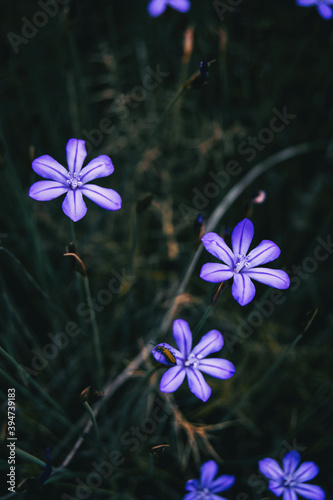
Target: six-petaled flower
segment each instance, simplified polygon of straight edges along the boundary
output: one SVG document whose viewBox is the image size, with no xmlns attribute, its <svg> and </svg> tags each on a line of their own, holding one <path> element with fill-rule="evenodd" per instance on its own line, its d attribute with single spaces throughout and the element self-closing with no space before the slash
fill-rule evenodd
<svg viewBox="0 0 333 500">
<path fill-rule="evenodd" d="M 67 193 L 62 205 L 63 212 L 75 222 L 83 218 L 87 211 L 87 208 L 82 195 L 84 195 L 100 206 L 108 210 L 120 210 L 122 202 L 120 195 L 112 189 L 105 188 L 92 184 L 85 184 L 88 182 L 97 178 L 108 176 L 113 173 L 114 167 L 110 158 L 105 155 L 101 155 L 91 161 L 82 169 L 82 166 L 87 154 L 84 140 L 70 139 L 66 147 L 68 171 L 54 159 L 48 155 L 44 155 L 37 158 L 32 162 L 32 168 L 40 176 L 51 180 L 37 182 L 32 185 L 29 191 L 29 196 L 35 200 L 44 201 L 51 200 Z"/>
<path fill-rule="evenodd" d="M 243 306 L 247 304 L 253 300 L 256 291 L 252 279 L 279 289 L 285 289 L 289 287 L 290 283 L 290 279 L 285 271 L 261 267 L 256 267 L 278 258 L 280 254 L 280 249 L 276 244 L 269 240 L 264 240 L 247 255 L 249 247 L 253 238 L 254 231 L 254 227 L 251 221 L 246 218 L 236 225 L 231 235 L 232 251 L 225 242 L 224 239 L 215 233 L 211 232 L 203 235 L 202 242 L 207 251 L 226 264 L 212 263 L 204 264 L 201 270 L 200 277 L 208 282 L 219 283 L 233 278 L 232 295 L 239 304 Z"/>
<path fill-rule="evenodd" d="M 148 6 L 148 11 L 151 17 L 157 17 L 164 13 L 168 5 L 169 6 L 181 12 L 186 12 L 190 9 L 191 5 L 189 0 L 151 0 Z"/>
<path fill-rule="evenodd" d="M 189 492 L 184 496 L 184 500 L 223 500 L 223 498 L 215 494 L 227 490 L 234 484 L 235 477 L 230 475 L 223 475 L 214 479 L 218 470 L 217 462 L 210 460 L 202 465 L 199 480 L 194 479 L 187 481 L 185 488 Z"/>
<path fill-rule="evenodd" d="M 299 466 L 301 457 L 297 451 L 293 450 L 284 456 L 282 464 L 283 468 L 272 458 L 265 458 L 259 462 L 259 471 L 270 480 L 268 487 L 277 497 L 283 495 L 283 500 L 297 500 L 298 495 L 307 499 L 316 500 L 325 500 L 325 492 L 319 486 L 310 484 L 303 484 L 307 481 L 311 480 L 318 474 L 319 470 L 315 463 L 311 462 L 304 462 Z"/>
<path fill-rule="evenodd" d="M 192 334 L 188 324 L 186 321 L 179 319 L 174 321 L 173 326 L 173 335 L 179 350 L 176 349 L 166 343 L 160 344 L 153 348 L 152 352 L 156 360 L 168 366 L 173 365 L 164 374 L 161 379 L 160 386 L 160 390 L 167 393 L 176 391 L 187 377 L 190 390 L 194 395 L 203 401 L 207 401 L 211 394 L 211 389 L 205 380 L 201 372 L 203 372 L 217 378 L 224 379 L 230 378 L 235 372 L 235 367 L 230 361 L 218 358 L 209 358 L 205 359 L 210 353 L 216 352 L 222 349 L 224 343 L 223 338 L 220 332 L 216 330 L 212 330 L 202 337 L 199 343 L 192 349 Z M 167 358 L 162 351 L 167 348 L 174 357 L 176 361 L 176 366 Z"/>
<path fill-rule="evenodd" d="M 331 6 L 332 4 L 333 6 L 333 0 L 296 0 L 297 5 L 301 6 L 306 7 L 316 6 L 319 14 L 321 15 L 321 17 L 327 20 L 332 19 L 333 15 L 333 10 Z"/>
</svg>

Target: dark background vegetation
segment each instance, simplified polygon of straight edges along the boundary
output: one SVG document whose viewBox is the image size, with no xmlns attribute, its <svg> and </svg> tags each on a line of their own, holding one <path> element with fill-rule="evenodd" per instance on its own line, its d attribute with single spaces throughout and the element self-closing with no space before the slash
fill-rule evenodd
<svg viewBox="0 0 333 500">
<path fill-rule="evenodd" d="M 158 392 L 161 369 L 156 371 L 149 342 L 165 341 L 174 344 L 170 325 L 166 336 L 160 336 L 160 327 L 196 247 L 198 237 L 192 226 L 198 209 L 206 220 L 228 192 L 256 163 L 285 148 L 307 142 L 312 149 L 306 154 L 293 156 L 262 175 L 245 190 L 214 229 L 225 236 L 247 213 L 248 201 L 258 188 L 267 191 L 266 203 L 254 206 L 251 217 L 255 227 L 254 245 L 265 239 L 273 239 L 282 250 L 279 260 L 271 266 L 287 269 L 292 275 L 316 249 L 318 236 L 327 241 L 332 233 L 332 182 L 333 74 L 331 70 L 333 41 L 332 22 L 321 19 L 315 8 L 299 8 L 293 0 L 242 2 L 221 21 L 211 1 L 192 1 L 192 8 L 186 15 L 170 9 L 157 19 L 148 18 L 146 1 L 70 1 L 15 53 L 7 37 L 10 32 L 22 36 L 23 18 L 31 20 L 40 7 L 36 2 L 22 0 L 8 3 L 2 10 L 2 34 L 0 95 L 1 191 L 1 262 L 1 346 L 20 364 L 30 367 L 34 349 L 41 350 L 50 341 L 46 334 L 62 332 L 68 320 L 77 322 L 83 330 L 34 379 L 59 403 L 70 422 L 71 435 L 53 408 L 43 402 L 30 383 L 26 388 L 15 367 L 1 357 L 2 438 L 5 434 L 7 387 L 16 387 L 18 447 L 43 461 L 49 445 L 54 467 L 59 467 L 82 432 L 82 416 L 87 417 L 79 398 L 81 390 L 95 382 L 95 361 L 91 338 L 91 324 L 77 314 L 77 307 L 84 299 L 71 261 L 63 256 L 69 241 L 68 220 L 62 212 L 60 198 L 43 204 L 28 198 L 28 187 L 38 179 L 30 167 L 33 158 L 47 153 L 65 165 L 65 148 L 68 138 L 93 139 L 88 160 L 102 153 L 111 156 L 116 172 L 98 184 L 116 189 L 122 195 L 123 207 L 119 212 L 107 212 L 87 200 L 88 214 L 75 225 L 79 253 L 87 268 L 93 297 L 108 286 L 113 270 L 130 277 L 96 317 L 100 329 L 107 380 L 115 380 L 140 351 L 147 357 L 103 406 L 97 419 L 105 452 L 119 450 L 126 461 L 88 497 L 99 499 L 182 499 L 186 479 L 198 477 L 200 464 L 212 458 L 220 463 L 220 473 L 234 474 L 237 482 L 226 496 L 236 500 L 274 498 L 258 477 L 257 460 L 269 456 L 279 459 L 293 446 L 321 468 L 316 480 L 332 499 L 332 291 L 332 255 L 302 279 L 297 289 L 284 292 L 286 298 L 248 338 L 239 338 L 239 326 L 257 306 L 253 303 L 243 308 L 234 301 L 229 290 L 222 295 L 201 333 L 216 327 L 227 341 L 221 355 L 236 364 L 236 375 L 226 382 L 207 377 L 213 394 L 205 405 L 190 393 L 186 383 L 168 400 Z M 38 493 L 19 492 L 16 497 L 61 499 L 65 491 L 74 498 L 78 478 L 85 482 L 94 462 L 105 458 L 91 432 L 65 471 L 55 473 Z M 209 305 L 212 285 L 199 279 L 200 265 L 213 259 L 204 251 L 172 318 L 185 318 L 193 330 Z M 274 110 L 284 108 L 298 116 L 251 160 L 239 146 L 269 125 Z M 194 188 L 202 193 L 213 172 L 222 172 L 229 159 L 238 161 L 243 171 L 202 208 L 194 205 Z M 209 68 L 209 83 L 196 90 L 186 90 L 168 114 L 146 150 L 145 146 L 163 112 L 179 88 L 198 68 L 201 59 L 216 60 Z M 162 402 L 161 414 L 169 416 L 151 432 L 144 432 L 137 447 L 122 443 L 120 438 L 134 426 L 141 427 L 156 406 L 156 397 Z M 142 86 L 148 68 L 157 69 L 169 74 L 140 103 L 135 97 L 135 87 Z M 17 479 L 38 476 L 43 468 L 18 455 Z M 190 27 L 194 28 L 193 51 L 187 64 L 184 60 L 184 33 Z M 317 308 L 318 312 L 302 339 L 285 354 Z M 151 457 L 150 447 L 166 443 L 170 446 L 161 457 Z M 149 194 L 153 200 L 146 210 L 136 215 L 136 204 Z M 267 301 L 270 290 L 258 283 L 256 301 Z M 112 121 L 113 127 L 109 133 L 96 133 L 104 117 Z M 3 446 L 1 468 L 2 477 L 8 472 L 7 451 Z M 278 362 L 275 371 L 266 377 L 267 371 Z M 188 207 L 185 219 L 179 205 Z"/>
</svg>

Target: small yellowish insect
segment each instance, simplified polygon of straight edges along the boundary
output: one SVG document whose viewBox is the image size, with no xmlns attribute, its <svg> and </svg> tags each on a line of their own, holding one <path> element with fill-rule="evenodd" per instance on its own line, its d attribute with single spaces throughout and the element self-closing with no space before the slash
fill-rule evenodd
<svg viewBox="0 0 333 500">
<path fill-rule="evenodd" d="M 175 365 L 177 364 L 176 359 L 169 349 L 163 346 L 164 345 L 160 345 L 155 347 L 156 351 L 159 352 L 163 353 L 163 354 L 167 359 L 169 362 Z"/>
</svg>

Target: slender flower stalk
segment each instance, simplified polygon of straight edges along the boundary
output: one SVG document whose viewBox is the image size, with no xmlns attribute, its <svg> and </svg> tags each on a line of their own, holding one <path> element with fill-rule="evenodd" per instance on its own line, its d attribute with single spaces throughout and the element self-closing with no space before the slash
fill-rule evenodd
<svg viewBox="0 0 333 500">
<path fill-rule="evenodd" d="M 203 372 L 214 377 L 222 379 L 227 379 L 233 376 L 236 370 L 233 364 L 228 360 L 217 358 L 211 358 L 203 359 L 210 354 L 218 351 L 222 349 L 224 342 L 221 333 L 216 330 L 212 330 L 202 337 L 199 343 L 192 349 L 192 334 L 187 322 L 181 319 L 174 320 L 173 329 L 173 334 L 179 350 L 175 349 L 167 343 L 159 344 L 153 348 L 152 353 L 157 361 L 170 367 L 163 375 L 160 384 L 160 390 L 167 393 L 176 391 L 187 377 L 190 390 L 193 394 L 204 402 L 208 400 L 211 394 L 211 389 L 205 380 L 201 372 Z"/>
<path fill-rule="evenodd" d="M 104 376 L 104 371 L 102 353 L 100 341 L 100 336 L 98 327 L 95 316 L 94 314 L 92 320 L 93 337 L 94 347 L 96 359 L 97 369 L 97 381 L 98 387 L 102 387 Z M 89 310 L 93 311 L 93 306 L 88 276 L 84 276 L 83 279 L 84 288 L 88 304 Z"/>
<path fill-rule="evenodd" d="M 202 237 L 202 242 L 207 251 L 226 264 L 212 263 L 208 263 L 203 266 L 201 270 L 200 277 L 208 282 L 219 283 L 233 278 L 232 295 L 239 304 L 243 306 L 252 301 L 256 292 L 252 279 L 279 289 L 285 289 L 289 287 L 290 283 L 290 279 L 285 271 L 260 267 L 256 267 L 278 258 L 281 252 L 278 246 L 273 242 L 269 240 L 264 240 L 247 255 L 254 233 L 254 228 L 253 223 L 247 217 L 235 226 L 231 236 L 232 251 L 225 242 L 224 239 L 215 233 L 207 233 Z"/>
</svg>

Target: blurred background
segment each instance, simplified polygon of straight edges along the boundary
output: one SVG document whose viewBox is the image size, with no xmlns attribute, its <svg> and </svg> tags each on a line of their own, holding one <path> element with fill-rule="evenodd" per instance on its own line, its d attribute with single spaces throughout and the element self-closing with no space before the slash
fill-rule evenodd
<svg viewBox="0 0 333 500">
<path fill-rule="evenodd" d="M 15 497 L 37 499 L 182 499 L 186 480 L 199 477 L 200 464 L 211 459 L 218 461 L 220 474 L 235 474 L 237 482 L 225 496 L 239 500 L 274 498 L 258 470 L 258 460 L 269 456 L 280 461 L 286 452 L 297 448 L 304 461 L 314 461 L 321 469 L 314 481 L 332 498 L 332 297 L 331 293 L 332 251 L 333 75 L 332 71 L 333 21 L 321 19 L 315 7 L 301 9 L 292 0 L 239 2 L 194 1 L 185 15 L 169 7 L 158 19 L 148 16 L 147 1 L 16 1 L 3 8 L 0 93 L 1 232 L 1 346 L 12 358 L 1 357 L 2 440 L 5 445 L 8 387 L 16 387 L 17 468 L 17 482 L 41 475 L 48 445 L 55 471 L 42 487 L 22 485 Z M 216 328 L 224 335 L 225 345 L 219 356 L 233 361 L 237 373 L 226 382 L 206 376 L 213 396 L 205 404 L 193 396 L 185 382 L 174 395 L 166 396 L 159 392 L 159 380 L 164 371 L 151 357 L 151 344 L 164 341 L 173 345 L 172 320 L 182 317 L 193 330 L 208 309 L 214 286 L 198 278 L 202 264 L 215 260 L 204 250 L 180 295 L 179 286 L 196 251 L 203 226 L 197 223 L 199 213 L 205 223 L 227 194 L 259 163 L 274 160 L 271 168 L 240 190 L 240 195 L 213 229 L 229 242 L 232 228 L 247 215 L 255 225 L 254 245 L 271 238 L 281 249 L 281 256 L 271 267 L 287 269 L 293 284 L 274 304 L 269 287 L 258 284 L 255 301 L 244 308 L 233 300 L 230 288 L 221 295 L 200 333 Z M 31 160 L 46 153 L 66 166 L 65 146 L 70 138 L 85 139 L 89 160 L 103 153 L 111 157 L 115 168 L 113 175 L 96 182 L 119 192 L 124 203 L 120 212 L 107 212 L 87 199 L 88 213 L 75 225 L 77 250 L 87 270 L 101 339 L 105 373 L 103 385 L 98 387 L 92 339 L 92 324 L 80 277 L 71 258 L 63 256 L 70 241 L 69 220 L 61 210 L 62 198 L 43 203 L 28 198 L 29 185 L 41 179 L 31 169 Z M 102 442 L 83 430 L 89 417 L 80 399 L 80 392 L 90 385 L 106 394 L 96 417 Z M 201 60 L 210 61 L 207 81 L 194 89 L 184 83 L 198 70 Z M 8 474 L 6 445 L 1 450 L 1 474 Z M 25 367 L 38 388 L 24 377 L 10 359 Z M 261 189 L 267 194 L 262 204 L 252 202 Z M 73 454 L 73 447 L 81 435 L 83 441 Z M 113 467 L 97 469 L 103 460 Z M 44 398 L 46 392 L 61 409 Z M 9 494 L 3 481 L 2 495 Z M 165 450 L 150 448 L 167 444 Z"/>
</svg>

